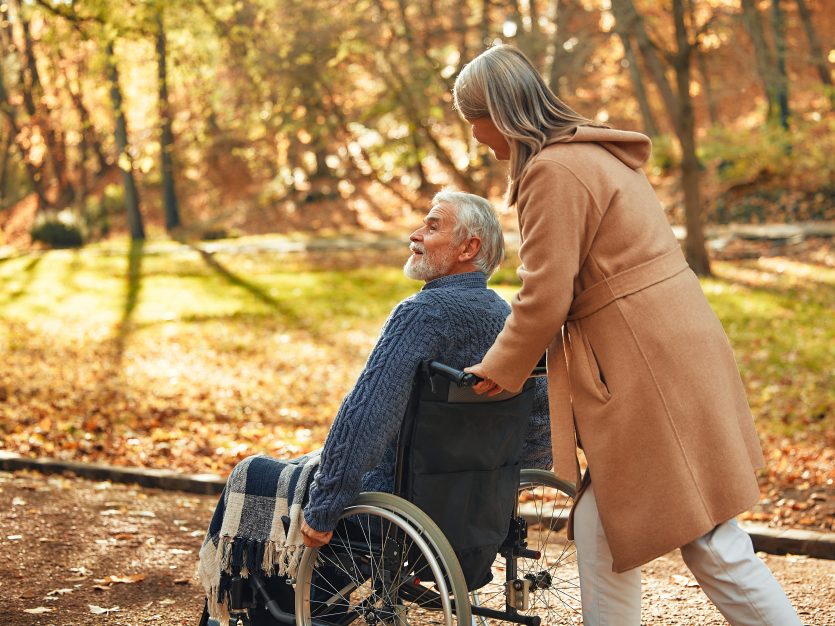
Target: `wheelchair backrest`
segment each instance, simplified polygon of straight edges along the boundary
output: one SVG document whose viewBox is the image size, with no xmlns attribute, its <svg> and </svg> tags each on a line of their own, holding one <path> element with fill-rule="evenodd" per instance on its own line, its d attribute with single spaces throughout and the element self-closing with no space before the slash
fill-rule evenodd
<svg viewBox="0 0 835 626">
<path fill-rule="evenodd" d="M 502 394 L 493 398 L 476 395 L 470 388 L 461 386 L 423 367 L 416 377 L 407 411 L 402 424 L 398 446 L 396 492 L 421 508 L 437 523 L 455 550 L 470 588 L 478 588 L 490 580 L 490 569 L 499 547 L 506 537 L 516 501 L 519 481 L 519 460 L 533 404 L 534 384 L 530 379 L 519 394 Z"/>
</svg>

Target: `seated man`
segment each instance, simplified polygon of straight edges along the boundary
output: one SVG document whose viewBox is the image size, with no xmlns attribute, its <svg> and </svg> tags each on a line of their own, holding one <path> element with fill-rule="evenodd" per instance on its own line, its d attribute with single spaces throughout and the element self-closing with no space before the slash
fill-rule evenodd
<svg viewBox="0 0 835 626">
<path fill-rule="evenodd" d="M 322 450 L 290 462 L 257 455 L 243 461 L 232 471 L 201 550 L 198 570 L 209 600 L 205 615 L 227 617 L 225 599 L 232 573 L 260 567 L 265 573 L 292 576 L 303 545 L 319 547 L 329 542 L 341 512 L 350 505 L 360 491 L 393 491 L 394 485 L 397 439 L 416 373 L 423 360 L 434 359 L 459 369 L 480 360 L 501 330 L 511 307 L 485 284 L 504 256 L 504 243 L 500 225 L 491 204 L 478 196 L 452 191 L 437 193 L 423 226 L 410 235 L 412 254 L 403 268 L 406 275 L 426 283 L 421 291 L 398 304 L 384 325 L 382 333 L 352 391 L 345 397 Z M 521 467 L 550 469 L 551 465 L 550 430 L 545 379 L 538 379 L 536 397 L 522 454 Z M 292 611 L 292 587 L 279 583 L 270 585 L 287 611 Z M 273 624 L 265 610 L 251 613 L 252 624 Z"/>
<path fill-rule="evenodd" d="M 490 203 L 478 196 L 446 190 L 436 195 L 423 226 L 410 235 L 412 253 L 403 270 L 408 277 L 426 282 L 422 290 L 399 304 L 391 313 L 357 383 L 344 400 L 328 435 L 305 510 L 302 531 L 307 546 L 321 546 L 329 541 L 341 511 L 352 502 L 360 491 L 393 491 L 396 441 L 419 363 L 431 358 L 460 369 L 484 354 L 502 328 L 510 309 L 505 301 L 485 284 L 504 257 L 504 243 L 500 224 Z M 523 451 L 522 467 L 551 468 L 550 434 L 544 380 L 538 382 L 537 400 Z"/>
</svg>

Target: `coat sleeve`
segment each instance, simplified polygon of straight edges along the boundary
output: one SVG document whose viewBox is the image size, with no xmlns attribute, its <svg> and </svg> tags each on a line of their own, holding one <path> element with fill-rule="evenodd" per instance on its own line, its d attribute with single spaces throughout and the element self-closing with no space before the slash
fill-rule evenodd
<svg viewBox="0 0 835 626">
<path fill-rule="evenodd" d="M 590 236 L 589 231 L 598 220 L 600 212 L 587 188 L 569 169 L 557 162 L 541 158 L 530 165 L 521 183 L 517 206 L 521 238 L 519 275 L 523 285 L 511 302 L 512 310 L 501 333 L 482 361 L 487 376 L 506 389 L 518 391 L 541 356 L 564 324 L 573 298 L 573 289 Z"/>
</svg>

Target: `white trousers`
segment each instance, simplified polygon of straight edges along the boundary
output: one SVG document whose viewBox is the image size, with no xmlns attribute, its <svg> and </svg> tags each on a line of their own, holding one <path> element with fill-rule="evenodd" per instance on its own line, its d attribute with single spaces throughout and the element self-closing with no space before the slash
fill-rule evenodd
<svg viewBox="0 0 835 626">
<path fill-rule="evenodd" d="M 801 626 L 800 621 L 784 592 L 767 567 L 755 554 L 749 536 L 732 520 L 716 526 L 712 531 L 680 548 L 683 559 L 706 594 L 732 626 Z M 575 511 L 574 530 L 578 561 L 584 626 L 641 626 L 641 575 L 639 567 L 620 574 L 612 571 L 613 560 L 598 512 L 592 484 L 582 495 Z"/>
</svg>

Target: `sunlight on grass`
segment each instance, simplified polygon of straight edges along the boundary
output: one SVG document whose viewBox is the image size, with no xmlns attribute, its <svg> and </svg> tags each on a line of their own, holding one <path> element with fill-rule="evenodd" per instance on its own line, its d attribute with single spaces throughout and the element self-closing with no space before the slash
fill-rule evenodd
<svg viewBox="0 0 835 626">
<path fill-rule="evenodd" d="M 0 388 L 6 420 L 0 424 L 6 447 L 27 454 L 161 467 L 172 464 L 196 471 L 224 471 L 240 458 L 259 450 L 280 456 L 298 454 L 320 445 L 344 395 L 350 390 L 392 306 L 422 286 L 401 274 L 404 251 L 293 254 L 259 251 L 214 254 L 177 244 L 109 245 L 80 250 L 36 253 L 0 262 L 0 354 L 6 367 L 0 371 Z M 835 354 L 835 270 L 784 259 L 715 263 L 716 278 L 703 281 L 703 288 L 729 334 L 761 433 L 770 436 L 806 434 L 826 438 L 833 428 Z M 512 257 L 490 283 L 507 300 L 519 287 Z"/>
<path fill-rule="evenodd" d="M 703 287 L 712 306 L 723 323 L 737 357 L 753 411 L 760 423 L 775 431 L 789 434 L 809 428 L 833 428 L 833 412 L 835 405 L 835 271 L 828 268 L 772 258 L 735 263 L 714 263 L 715 278 L 703 281 Z"/>
<path fill-rule="evenodd" d="M 4 317 L 26 321 L 43 317 L 98 324 L 117 324 L 124 314 L 128 295 L 134 289 L 137 302 L 132 314 L 134 324 L 143 325 L 179 320 L 200 321 L 216 318 L 277 315 L 290 325 L 319 329 L 326 323 L 341 328 L 368 321 L 379 323 L 397 301 L 415 291 L 419 284 L 404 278 L 398 268 L 361 268 L 354 270 L 309 270 L 285 269 L 286 259 L 276 255 L 212 255 L 210 265 L 198 253 L 141 255 L 136 262 L 138 275 L 128 280 L 128 256 L 93 255 L 85 252 L 51 251 L 40 255 L 15 259 L 0 266 L 0 309 Z"/>
</svg>

